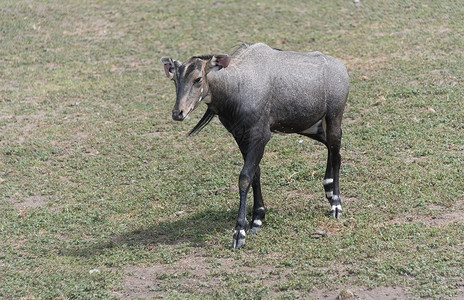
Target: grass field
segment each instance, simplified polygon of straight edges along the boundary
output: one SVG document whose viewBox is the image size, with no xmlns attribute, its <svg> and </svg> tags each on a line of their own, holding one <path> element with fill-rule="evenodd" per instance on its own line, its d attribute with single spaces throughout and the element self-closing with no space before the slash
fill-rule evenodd
<svg viewBox="0 0 464 300">
<path fill-rule="evenodd" d="M 119 298 L 218 299 L 275 299 L 357 297 L 362 299 L 427 298 L 463 299 L 464 295 L 464 179 L 464 6 L 458 1 L 283 1 L 143 1 L 57 1 L 0 1 L 0 299 L 100 299 Z M 343 128 L 341 187 L 344 215 L 340 221 L 329 218 L 322 182 L 325 169 L 326 149 L 315 142 L 296 135 L 273 135 L 261 164 L 264 200 L 268 210 L 262 232 L 248 237 L 245 248 L 235 251 L 230 248 L 238 205 L 237 183 L 242 160 L 235 142 L 216 118 L 198 137 L 185 136 L 206 109 L 203 105 L 183 123 L 170 120 L 175 94 L 173 83 L 164 76 L 160 56 L 171 56 L 182 61 L 194 55 L 226 53 L 243 41 L 260 41 L 281 49 L 323 52 L 341 59 L 350 71 L 351 87 Z"/>
</svg>

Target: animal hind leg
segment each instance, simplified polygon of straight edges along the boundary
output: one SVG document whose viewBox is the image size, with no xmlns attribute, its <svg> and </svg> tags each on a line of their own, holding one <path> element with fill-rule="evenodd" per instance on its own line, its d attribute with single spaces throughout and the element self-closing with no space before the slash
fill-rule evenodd
<svg viewBox="0 0 464 300">
<path fill-rule="evenodd" d="M 328 158 L 326 173 L 324 181 L 324 186 L 327 197 L 331 205 L 331 215 L 336 218 L 339 218 L 342 214 L 341 200 L 340 196 L 339 183 L 339 174 L 341 162 L 340 150 L 342 133 L 341 126 L 341 121 L 337 122 L 327 122 L 327 136 Z"/>
<path fill-rule="evenodd" d="M 324 178 L 323 183 L 324 188 L 326 197 L 331 205 L 332 202 L 333 192 L 333 172 L 331 154 L 330 148 L 328 146 L 328 155 L 326 169 Z"/>
<path fill-rule="evenodd" d="M 341 204 L 338 189 L 338 172 L 340 165 L 340 159 L 337 159 L 337 152 L 339 154 L 341 134 L 340 135 L 334 134 L 331 125 L 330 130 L 331 145 L 329 144 L 326 133 L 327 131 L 326 119 L 325 117 L 308 130 L 298 133 L 300 134 L 309 137 L 322 143 L 327 146 L 328 152 L 327 164 L 323 184 L 326 197 L 331 205 L 331 213 L 333 216 L 338 218 L 341 214 Z M 334 194 L 334 186 L 337 185 L 337 194 Z M 337 183 L 335 183 L 335 173 L 337 173 Z"/>
<path fill-rule="evenodd" d="M 339 218 L 342 214 L 341 200 L 340 196 L 339 185 L 339 173 L 341 162 L 341 158 L 339 150 L 340 150 L 340 146 L 334 146 L 334 148 L 331 152 L 332 161 L 333 177 L 333 190 L 332 197 L 330 202 L 331 206 L 331 215 L 336 218 Z"/>
</svg>

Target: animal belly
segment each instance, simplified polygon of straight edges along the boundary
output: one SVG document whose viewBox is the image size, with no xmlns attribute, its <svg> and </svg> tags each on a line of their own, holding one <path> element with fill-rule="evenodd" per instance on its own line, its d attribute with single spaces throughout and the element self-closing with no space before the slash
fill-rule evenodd
<svg viewBox="0 0 464 300">
<path fill-rule="evenodd" d="M 317 132 L 318 123 L 325 116 L 325 105 L 313 105 L 304 107 L 300 106 L 288 106 L 273 110 L 271 114 L 271 131 L 286 133 L 293 133 L 316 134 Z"/>
<path fill-rule="evenodd" d="M 306 135 L 311 135 L 318 134 L 319 127 L 320 127 L 322 123 L 321 119 L 317 120 L 317 121 L 310 124 L 305 122 L 305 124 L 288 124 L 278 123 L 274 124 L 270 127 L 272 132 L 283 133 L 300 133 Z"/>
<path fill-rule="evenodd" d="M 321 126 L 322 122 L 322 119 L 315 123 L 315 124 L 308 128 L 302 131 L 298 132 L 299 133 L 307 135 L 313 135 L 318 134 L 320 126 Z"/>
</svg>

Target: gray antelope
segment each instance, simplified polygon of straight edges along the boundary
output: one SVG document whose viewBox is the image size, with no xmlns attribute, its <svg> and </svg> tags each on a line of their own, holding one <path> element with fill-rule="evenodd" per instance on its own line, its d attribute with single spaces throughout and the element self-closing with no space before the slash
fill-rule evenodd
<svg viewBox="0 0 464 300">
<path fill-rule="evenodd" d="M 204 115 L 189 134 L 195 134 L 207 125 L 215 115 L 235 139 L 243 156 L 244 164 L 239 176 L 239 186 L 240 204 L 233 237 L 232 248 L 241 248 L 245 243 L 247 223 L 246 216 L 246 199 L 251 186 L 253 190 L 254 202 L 249 234 L 254 233 L 261 228 L 265 215 L 265 210 L 261 191 L 259 166 L 265 147 L 271 136 L 271 132 L 296 133 L 313 139 L 323 143 L 328 148 L 328 157 L 323 184 L 326 196 L 331 206 L 331 215 L 336 218 L 341 217 L 342 211 L 339 187 L 340 151 L 342 133 L 341 124 L 349 89 L 349 78 L 346 68 L 339 60 L 319 52 L 297 52 L 274 49 L 262 43 L 244 44 L 230 55 L 195 56 L 183 63 L 168 57 L 161 58 L 167 78 L 172 76 L 176 89 L 176 100 L 172 113 L 172 119 L 182 122 L 203 100 L 208 107 Z"/>
</svg>

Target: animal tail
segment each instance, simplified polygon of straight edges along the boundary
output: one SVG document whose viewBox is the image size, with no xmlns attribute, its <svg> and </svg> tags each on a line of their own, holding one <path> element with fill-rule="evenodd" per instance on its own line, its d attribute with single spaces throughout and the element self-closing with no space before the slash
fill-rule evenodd
<svg viewBox="0 0 464 300">
<path fill-rule="evenodd" d="M 205 126 L 209 124 L 212 119 L 213 119 L 215 115 L 214 111 L 213 113 L 210 109 L 207 109 L 203 116 L 200 120 L 195 126 L 188 134 L 190 136 L 195 135 L 202 130 Z"/>
</svg>

